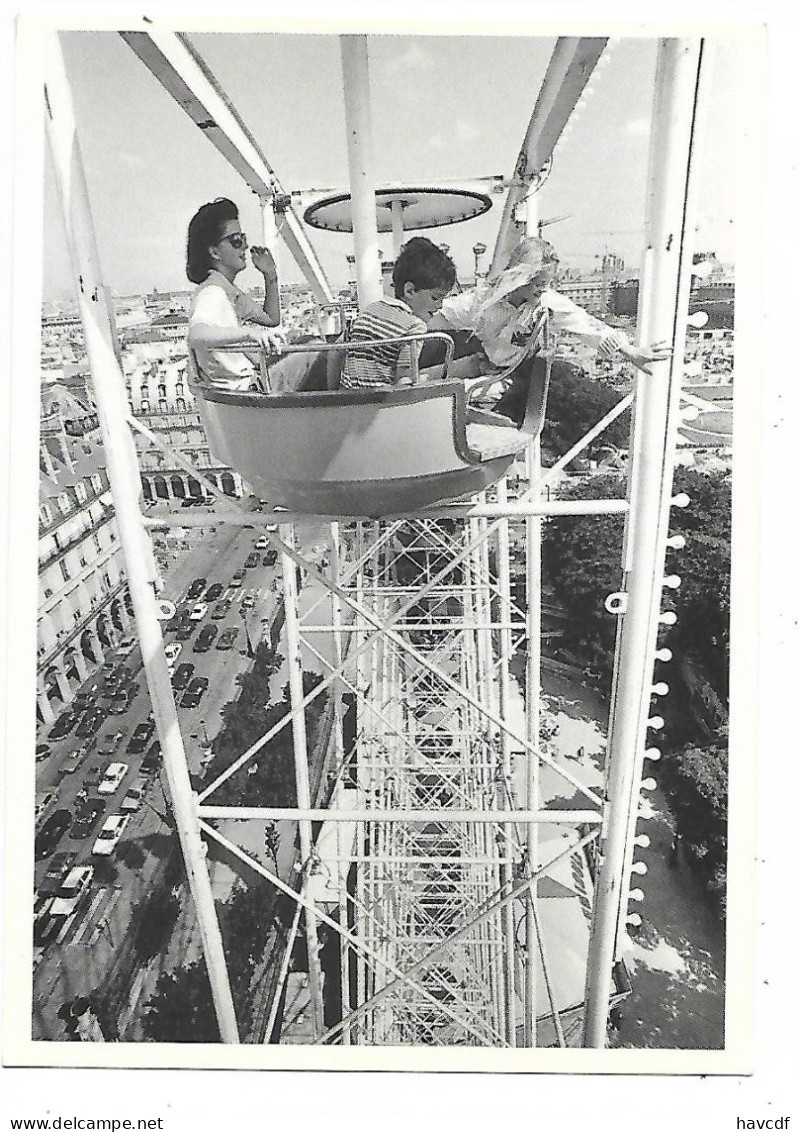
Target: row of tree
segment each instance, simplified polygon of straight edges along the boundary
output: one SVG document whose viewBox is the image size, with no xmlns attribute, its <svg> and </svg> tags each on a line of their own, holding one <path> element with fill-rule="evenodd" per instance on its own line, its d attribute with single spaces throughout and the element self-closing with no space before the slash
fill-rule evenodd
<svg viewBox="0 0 799 1132">
<path fill-rule="evenodd" d="M 725 905 L 727 832 L 727 746 L 725 721 L 704 713 L 687 671 L 710 689 L 709 699 L 725 705 L 728 697 L 730 602 L 731 486 L 729 475 L 677 468 L 674 477 L 674 491 L 687 493 L 691 505 L 671 511 L 670 534 L 684 535 L 685 547 L 668 551 L 666 573 L 677 573 L 681 580 L 678 590 L 664 589 L 663 609 L 672 609 L 678 615 L 675 625 L 661 627 L 659 644 L 667 644 L 675 656 L 664 675 L 670 687 L 669 695 L 658 701 L 658 712 L 666 718 L 666 729 L 658 738 L 663 754 L 658 776 L 668 793 L 677 826 L 688 857 L 722 909 Z M 564 655 L 599 671 L 609 683 L 614 657 L 617 619 L 605 610 L 605 597 L 623 586 L 621 559 L 624 525 L 621 516 L 596 516 L 589 518 L 560 518 L 546 523 L 543 546 L 544 568 L 558 602 L 568 613 L 562 640 Z M 577 366 L 555 362 L 542 443 L 551 460 L 563 453 L 619 400 L 619 392 L 587 378 Z M 560 494 L 565 500 L 624 497 L 624 476 L 612 472 L 572 483 Z M 626 446 L 629 418 L 626 412 L 594 443 L 593 456 L 605 445 Z M 522 579 L 516 595 L 524 600 Z"/>
<path fill-rule="evenodd" d="M 246 1033 L 252 1023 L 253 981 L 259 974 L 273 932 L 284 933 L 292 909 L 273 884 L 250 870 L 245 870 L 229 899 L 220 904 L 219 913 L 234 1003 L 241 1030 Z M 200 959 L 192 964 L 161 974 L 142 1016 L 143 1031 L 149 1041 L 216 1042 L 219 1036 L 205 961 Z M 253 666 L 241 679 L 239 696 L 223 709 L 224 726 L 214 743 L 212 768 L 215 776 L 227 769 L 240 755 L 281 720 L 290 709 L 289 685 L 284 685 L 282 700 L 270 704 L 268 687 L 284 661 L 268 642 L 258 647 Z M 288 723 L 240 770 L 219 787 L 214 795 L 220 805 L 260 805 L 291 806 L 296 804 L 292 727 Z M 324 692 L 305 709 L 308 749 L 313 752 L 318 741 L 327 698 Z M 171 934 L 170 920 L 175 923 L 169 895 L 164 897 L 164 929 L 150 945 L 153 956 L 163 949 Z M 321 676 L 303 673 L 305 696 L 321 681 Z"/>
</svg>

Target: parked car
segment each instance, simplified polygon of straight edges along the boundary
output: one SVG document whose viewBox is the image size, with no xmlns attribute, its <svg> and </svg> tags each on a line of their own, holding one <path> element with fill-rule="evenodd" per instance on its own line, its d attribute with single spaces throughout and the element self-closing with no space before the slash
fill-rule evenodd
<svg viewBox="0 0 799 1132">
<path fill-rule="evenodd" d="M 228 650 L 235 646 L 238 635 L 238 628 L 234 626 L 226 629 L 222 632 L 216 645 L 217 650 Z"/>
<path fill-rule="evenodd" d="M 204 602 L 197 602 L 193 608 L 189 616 L 191 621 L 199 621 L 203 619 L 207 612 L 207 604 Z"/>
<path fill-rule="evenodd" d="M 186 640 L 192 635 L 195 626 L 193 621 L 192 621 L 187 617 L 177 624 L 175 631 L 176 639 L 182 641 Z"/>
<path fill-rule="evenodd" d="M 267 567 L 272 567 L 277 563 L 278 557 L 277 551 L 272 547 L 263 557 L 263 565 Z"/>
<path fill-rule="evenodd" d="M 225 588 L 222 583 L 217 582 L 209 586 L 204 596 L 204 600 L 209 604 L 221 596 Z"/>
<path fill-rule="evenodd" d="M 137 725 L 127 745 L 127 751 L 132 754 L 139 754 L 144 752 L 152 737 L 155 727 L 154 722 L 146 721 Z"/>
<path fill-rule="evenodd" d="M 95 707 L 86 712 L 77 727 L 75 733 L 76 737 L 82 739 L 86 739 L 96 735 L 106 718 L 106 712 L 99 707 Z"/>
<path fill-rule="evenodd" d="M 97 819 L 106 806 L 101 799 L 92 799 L 81 805 L 80 809 L 76 809 L 75 818 L 68 833 L 70 837 L 76 839 L 83 839 L 89 835 Z"/>
<path fill-rule="evenodd" d="M 222 599 L 217 603 L 212 612 L 212 619 L 216 620 L 220 620 L 224 618 L 230 610 L 232 603 L 229 599 Z"/>
<path fill-rule="evenodd" d="M 119 655 L 124 656 L 128 656 L 135 648 L 138 642 L 135 637 L 125 637 L 119 644 L 116 650 Z"/>
<path fill-rule="evenodd" d="M 140 767 L 140 772 L 144 774 L 152 774 L 158 770 L 160 763 L 161 753 L 160 742 L 156 740 L 152 743 L 143 760 Z"/>
<path fill-rule="evenodd" d="M 74 865 L 77 855 L 74 851 L 60 851 L 52 856 L 45 873 L 45 879 L 49 881 L 60 882 L 65 875 Z"/>
<path fill-rule="evenodd" d="M 102 780 L 98 786 L 98 793 L 103 794 L 111 794 L 115 793 L 128 771 L 128 764 L 117 762 L 109 765 Z"/>
<path fill-rule="evenodd" d="M 35 761 L 38 763 L 43 761 L 50 757 L 52 750 L 48 743 L 39 743 L 36 747 Z"/>
<path fill-rule="evenodd" d="M 35 858 L 40 860 L 51 855 L 56 848 L 64 833 L 71 824 L 72 818 L 70 811 L 66 809 L 57 809 L 46 819 L 36 834 L 35 841 Z"/>
<path fill-rule="evenodd" d="M 139 809 L 146 789 L 146 783 L 141 779 L 137 779 L 131 787 L 127 791 L 120 805 L 121 810 L 127 812 L 134 812 Z"/>
<path fill-rule="evenodd" d="M 232 587 L 240 587 L 243 583 L 245 575 L 243 571 L 236 571 L 230 579 L 229 584 Z"/>
<path fill-rule="evenodd" d="M 191 584 L 186 595 L 188 600 L 196 600 L 204 592 L 207 582 L 207 578 L 196 578 Z"/>
<path fill-rule="evenodd" d="M 247 557 L 244 564 L 246 569 L 257 567 L 260 563 L 260 556 L 252 551 Z"/>
<path fill-rule="evenodd" d="M 198 652 L 205 652 L 209 650 L 218 633 L 218 628 L 214 625 L 206 625 L 198 635 L 193 647 L 193 651 Z"/>
<path fill-rule="evenodd" d="M 196 707 L 207 689 L 209 681 L 204 677 L 198 677 L 192 681 L 183 696 L 181 702 L 181 706 L 192 708 Z"/>
<path fill-rule="evenodd" d="M 269 548 L 270 544 L 268 539 L 265 535 L 261 535 L 258 539 L 255 544 L 255 548 L 258 550 L 264 550 Z"/>
<path fill-rule="evenodd" d="M 175 690 L 182 690 L 186 688 L 194 672 L 194 665 L 190 663 L 184 662 L 177 667 L 172 678 L 172 685 Z"/>
<path fill-rule="evenodd" d="M 50 909 L 51 915 L 56 916 L 68 916 L 75 912 L 81 901 L 88 893 L 94 873 L 94 868 L 90 865 L 75 866 L 67 875 L 56 892 L 54 901 Z"/>
<path fill-rule="evenodd" d="M 250 593 L 243 595 L 241 602 L 241 606 L 242 610 L 248 609 L 252 609 L 255 604 L 255 596 Z"/>
<path fill-rule="evenodd" d="M 128 814 L 113 814 L 106 819 L 95 841 L 91 851 L 93 855 L 102 856 L 110 856 L 119 842 L 130 819 Z"/>
<path fill-rule="evenodd" d="M 168 664 L 174 664 L 182 650 L 182 645 L 177 642 L 170 642 L 164 646 L 164 654 Z"/>
<path fill-rule="evenodd" d="M 60 714 L 50 731 L 49 736 L 49 741 L 57 741 L 66 737 L 73 729 L 80 720 L 80 713 L 73 710 L 68 710 Z"/>
</svg>

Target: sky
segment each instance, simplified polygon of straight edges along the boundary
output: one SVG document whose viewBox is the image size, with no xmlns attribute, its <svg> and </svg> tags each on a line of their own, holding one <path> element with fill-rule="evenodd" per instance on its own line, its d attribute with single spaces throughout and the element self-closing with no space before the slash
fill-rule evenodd
<svg viewBox="0 0 799 1132">
<path fill-rule="evenodd" d="M 260 227 L 257 200 L 115 31 L 72 31 L 63 34 L 65 61 L 72 88 L 104 279 L 118 295 L 189 287 L 183 268 L 186 225 L 197 206 L 222 194 L 237 201 L 250 242 L 258 242 Z M 512 171 L 555 40 L 525 36 L 374 35 L 368 38 L 375 173 L 377 184 L 509 175 Z M 568 266 L 592 271 L 605 250 L 620 253 L 629 267 L 638 267 L 642 250 L 644 201 L 656 42 L 654 37 L 611 39 L 606 65 L 591 78 L 588 96 L 567 139 L 556 150 L 552 172 L 539 194 L 540 217 L 567 216 L 545 230 Z M 271 163 L 285 189 L 347 188 L 347 162 L 339 46 L 337 35 L 217 32 L 189 35 L 192 43 L 220 82 Z M 715 250 L 723 261 L 735 260 L 733 157 L 739 146 L 735 105 L 742 41 L 717 37 L 698 208 L 698 246 Z M 45 163 L 43 214 L 45 299 L 72 290 L 60 210 L 48 156 Z M 449 245 L 462 279 L 474 270 L 473 245 L 480 240 L 492 248 L 502 209 L 502 198 L 494 197 L 494 207 L 481 218 L 425 233 Z M 310 230 L 311 239 L 334 287 L 347 282 L 346 255 L 352 251 L 352 236 Z M 280 258 L 281 279 L 289 283 L 302 278 L 286 248 Z M 251 267 L 237 279 L 245 288 L 261 281 Z M 384 252 L 391 255 L 391 236 L 386 234 Z"/>
</svg>

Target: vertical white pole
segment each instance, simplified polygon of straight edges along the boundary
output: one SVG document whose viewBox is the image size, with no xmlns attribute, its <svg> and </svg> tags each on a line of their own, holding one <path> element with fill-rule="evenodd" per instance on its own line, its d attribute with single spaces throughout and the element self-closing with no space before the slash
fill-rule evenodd
<svg viewBox="0 0 799 1132">
<path fill-rule="evenodd" d="M 88 195 L 69 85 L 57 35 L 48 41 L 48 61 L 45 97 L 47 133 L 65 222 L 65 233 L 73 270 L 114 505 L 147 682 L 168 779 L 172 803 L 191 892 L 197 912 L 205 958 L 222 1042 L 238 1043 L 238 1032 L 222 943 L 190 779 L 167 667 L 153 589 L 143 549 L 145 533 L 138 504 L 139 482 L 133 475 L 135 452 L 127 423 L 128 410 L 123 376 L 114 353 Z"/>
<path fill-rule="evenodd" d="M 371 112 L 369 82 L 367 40 L 365 35 L 342 35 L 340 39 L 353 228 L 359 308 L 383 297 L 378 242 L 371 136 Z"/>
<path fill-rule="evenodd" d="M 393 250 L 395 261 L 400 252 L 404 240 L 403 219 L 403 201 L 396 199 L 391 201 L 391 211 Z"/>
<path fill-rule="evenodd" d="M 583 1045 L 597 1049 L 605 1045 L 609 997 L 626 885 L 623 869 L 641 781 L 636 774 L 647 729 L 655 648 L 660 610 L 685 330 L 691 276 L 695 147 L 704 50 L 704 40 L 668 39 L 660 41 L 650 149 L 646 252 L 639 305 L 638 330 L 640 341 L 670 340 L 674 352 L 671 360 L 653 365 L 653 376 L 638 375 L 628 493 L 631 509 L 628 517 L 625 552 L 626 611 L 621 622 L 608 754 L 608 812 L 594 902 L 594 914 L 588 959 Z"/>
<path fill-rule="evenodd" d="M 292 712 L 292 730 L 297 806 L 301 809 L 312 806 L 304 709 L 298 709 L 304 698 L 298 608 L 297 566 L 292 558 L 283 551 L 281 555 L 283 584 L 290 699 Z M 324 1031 L 323 990 L 317 931 L 317 915 L 310 909 L 306 909 L 305 918 L 310 990 L 314 1022 L 315 1037 L 319 1038 Z M 312 852 L 312 823 L 306 819 L 298 821 L 300 842 L 301 862 L 303 869 L 309 869 Z M 294 548 L 295 544 L 293 524 L 280 526 L 280 536 L 287 546 Z"/>
<path fill-rule="evenodd" d="M 515 956 L 516 931 L 515 926 L 515 902 L 508 902 L 503 909 L 503 934 L 505 939 L 507 1039 L 512 1049 L 516 1046 L 516 1001 Z M 498 611 L 501 622 L 507 622 L 510 616 L 510 556 L 507 518 L 503 518 L 499 527 L 497 542 L 497 566 L 500 598 Z M 511 629 L 500 629 L 499 634 L 499 689 L 500 713 L 503 720 L 510 718 L 510 677 L 509 662 L 511 646 Z M 504 890 L 513 886 L 514 825 L 509 821 L 503 824 L 501 853 L 503 864 L 501 876 Z M 503 783 L 501 793 L 504 809 L 511 810 L 512 798 L 507 795 L 512 789 L 512 776 L 510 738 L 504 728 L 500 734 Z M 504 477 L 497 485 L 497 501 L 501 504 L 507 503 L 507 481 Z M 489 617 L 491 608 L 491 598 L 489 593 Z"/>
</svg>

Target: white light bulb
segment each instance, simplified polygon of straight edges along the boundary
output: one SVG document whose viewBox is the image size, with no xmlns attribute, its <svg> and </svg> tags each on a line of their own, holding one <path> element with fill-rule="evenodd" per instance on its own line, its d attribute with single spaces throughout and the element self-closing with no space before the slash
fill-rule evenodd
<svg viewBox="0 0 799 1132">
<path fill-rule="evenodd" d="M 701 329 L 706 325 L 709 319 L 707 312 L 701 311 L 696 311 L 688 316 L 686 321 L 687 325 L 695 329 Z"/>
</svg>

